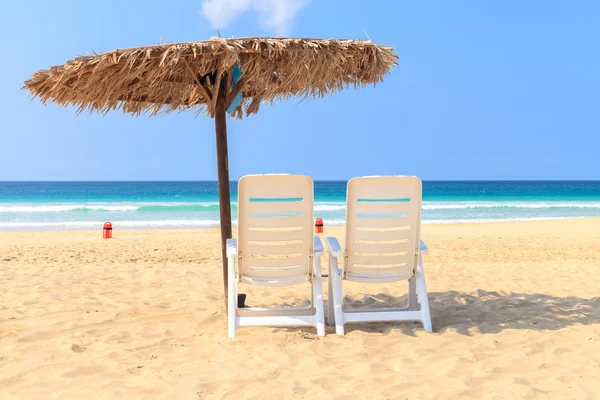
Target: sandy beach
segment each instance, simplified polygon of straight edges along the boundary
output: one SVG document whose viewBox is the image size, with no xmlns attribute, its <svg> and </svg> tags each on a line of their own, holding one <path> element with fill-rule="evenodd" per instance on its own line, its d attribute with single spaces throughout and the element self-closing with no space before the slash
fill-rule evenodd
<svg viewBox="0 0 600 400">
<path fill-rule="evenodd" d="M 550 221 L 424 225 L 422 235 L 430 249 L 425 264 L 434 330 L 430 335 L 417 323 L 386 323 L 347 325 L 345 337 L 336 336 L 330 326 L 324 338 L 317 337 L 314 329 L 241 328 L 236 339 L 227 339 L 218 230 L 141 231 L 122 231 L 115 225 L 114 240 L 101 240 L 101 231 L 0 233 L 0 398 L 183 398 L 257 398 L 369 398 L 410 399 L 433 398 L 598 398 L 600 394 L 600 305 L 598 272 L 600 267 L 600 219 L 577 219 Z M 388 286 L 348 284 L 349 303 L 389 304 L 406 301 L 405 284 Z M 307 286 L 273 291 L 245 287 L 249 305 L 304 302 L 308 297 Z M 325 227 L 325 234 L 343 239 L 343 228 Z"/>
</svg>

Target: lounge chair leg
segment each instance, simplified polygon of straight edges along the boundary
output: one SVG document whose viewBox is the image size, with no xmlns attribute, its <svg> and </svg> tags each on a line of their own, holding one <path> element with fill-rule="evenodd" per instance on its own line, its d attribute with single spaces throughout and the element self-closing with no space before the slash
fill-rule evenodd
<svg viewBox="0 0 600 400">
<path fill-rule="evenodd" d="M 235 258 L 228 258 L 228 336 L 233 339 L 236 335 L 237 315 L 237 283 L 235 275 Z"/>
<path fill-rule="evenodd" d="M 409 279 L 408 304 L 408 309 L 411 311 L 416 311 L 417 309 L 416 285 L 416 280 L 414 276 Z"/>
<path fill-rule="evenodd" d="M 332 278 L 333 280 L 333 278 L 330 272 L 328 278 L 328 296 L 327 301 L 328 305 L 327 314 L 327 325 L 330 326 L 334 326 L 335 324 L 334 312 L 333 291 Z M 337 260 L 335 257 L 334 259 L 337 264 Z"/>
<path fill-rule="evenodd" d="M 339 274 L 338 269 L 337 261 L 334 257 L 330 256 L 329 269 L 329 278 L 332 279 L 332 283 L 334 308 L 335 321 L 336 329 L 336 334 L 344 336 L 344 326 L 343 307 L 342 309 L 343 301 L 343 295 L 341 277 Z"/>
<path fill-rule="evenodd" d="M 417 290 L 419 298 L 421 316 L 421 320 L 423 324 L 424 329 L 429 332 L 432 332 L 432 327 L 429 304 L 423 265 L 421 256 L 419 256 L 418 265 L 416 276 L 416 282 Z"/>
<path fill-rule="evenodd" d="M 322 286 L 321 265 L 319 256 L 315 256 L 314 260 L 313 293 L 313 303 L 315 307 L 316 311 L 317 323 L 317 332 L 318 336 L 325 336 L 324 311 L 323 297 L 322 290 Z"/>
</svg>

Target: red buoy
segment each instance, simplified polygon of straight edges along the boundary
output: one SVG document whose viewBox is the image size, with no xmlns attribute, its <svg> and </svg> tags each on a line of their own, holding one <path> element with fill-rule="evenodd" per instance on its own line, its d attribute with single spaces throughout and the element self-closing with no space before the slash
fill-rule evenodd
<svg viewBox="0 0 600 400">
<path fill-rule="evenodd" d="M 111 222 L 107 222 L 104 224 L 103 231 L 103 238 L 106 239 L 112 238 L 112 224 Z"/>
<path fill-rule="evenodd" d="M 320 234 L 318 233 L 323 233 L 323 221 L 321 218 L 317 218 L 315 222 L 315 233 Z"/>
</svg>

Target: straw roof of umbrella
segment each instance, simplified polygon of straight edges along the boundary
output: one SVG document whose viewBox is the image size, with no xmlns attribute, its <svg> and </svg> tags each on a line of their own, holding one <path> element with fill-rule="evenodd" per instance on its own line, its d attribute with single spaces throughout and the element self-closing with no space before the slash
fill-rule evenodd
<svg viewBox="0 0 600 400">
<path fill-rule="evenodd" d="M 272 102 L 298 96 L 305 98 L 322 97 L 351 85 L 357 87 L 382 81 L 383 77 L 398 62 L 392 48 L 361 40 L 327 40 L 284 38 L 252 38 L 214 38 L 204 41 L 168 44 L 115 50 L 87 56 L 80 56 L 61 65 L 36 72 L 23 86 L 44 103 L 50 100 L 62 106 L 72 105 L 78 107 L 79 112 L 87 110 L 105 113 L 114 109 L 137 115 L 147 111 L 152 115 L 192 109 L 214 116 L 219 90 L 215 83 L 225 79 L 231 81 L 231 68 L 238 62 L 243 75 L 227 96 L 227 107 L 240 90 L 244 98 L 232 114 L 238 118 L 258 112 L 261 101 Z"/>
</svg>

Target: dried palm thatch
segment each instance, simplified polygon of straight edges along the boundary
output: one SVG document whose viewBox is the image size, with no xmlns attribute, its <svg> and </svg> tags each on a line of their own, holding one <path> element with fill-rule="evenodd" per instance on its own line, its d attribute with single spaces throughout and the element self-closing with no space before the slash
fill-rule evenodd
<svg viewBox="0 0 600 400">
<path fill-rule="evenodd" d="M 206 41 L 179 43 L 115 50 L 95 55 L 77 57 L 63 65 L 36 72 L 23 86 L 38 98 L 45 104 L 49 99 L 62 106 L 75 105 L 79 112 L 89 110 L 104 113 L 117 109 L 136 115 L 147 111 L 152 115 L 192 109 L 214 116 L 221 81 L 231 82 L 231 68 L 238 61 L 243 73 L 242 78 L 230 93 L 225 93 L 228 105 L 240 89 L 244 98 L 234 114 L 237 118 L 257 112 L 262 101 L 271 102 L 297 96 L 308 98 L 321 97 L 351 85 L 357 87 L 382 81 L 383 77 L 396 63 L 397 57 L 392 48 L 379 46 L 369 41 L 355 40 L 331 40 L 274 38 L 213 38 Z"/>
</svg>

